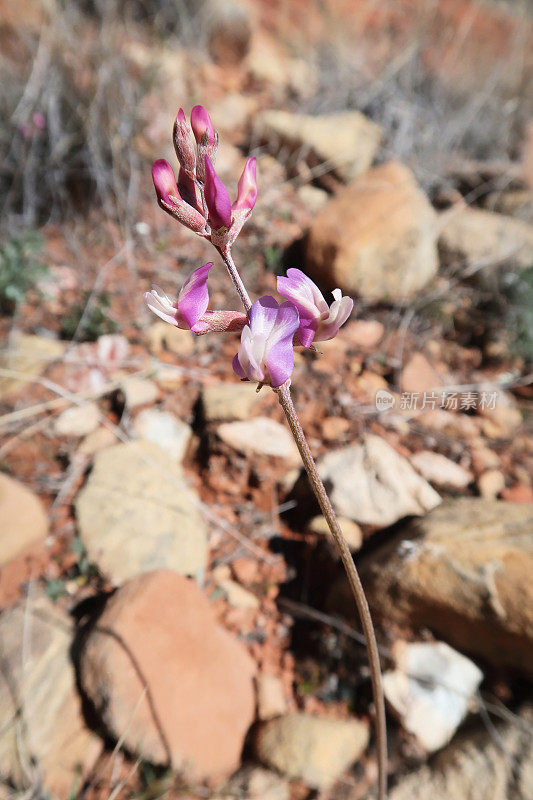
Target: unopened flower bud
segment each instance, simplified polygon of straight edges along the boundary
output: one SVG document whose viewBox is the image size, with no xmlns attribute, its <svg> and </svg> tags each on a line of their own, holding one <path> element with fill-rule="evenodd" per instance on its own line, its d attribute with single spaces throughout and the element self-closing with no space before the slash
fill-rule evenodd
<svg viewBox="0 0 533 800">
<path fill-rule="evenodd" d="M 174 173 L 169 163 L 164 159 L 157 159 L 154 163 L 152 169 L 152 176 L 159 206 L 180 222 L 195 232 L 201 234 L 205 233 L 206 221 L 203 215 L 195 208 L 183 200 L 179 193 Z"/>
<path fill-rule="evenodd" d="M 199 144 L 203 143 L 207 133 L 207 139 L 206 143 L 210 145 L 214 144 L 216 140 L 215 130 L 210 117 L 207 111 L 203 106 L 198 105 L 193 107 L 191 114 L 191 125 L 196 142 Z"/>
<path fill-rule="evenodd" d="M 194 174 L 196 159 L 196 149 L 192 134 L 186 119 L 183 109 L 180 108 L 174 123 L 173 134 L 173 141 L 177 157 L 183 169 L 190 174 Z"/>
<path fill-rule="evenodd" d="M 227 189 L 221 180 L 217 175 L 209 157 L 205 156 L 205 199 L 208 211 L 208 220 L 213 230 L 218 231 L 222 228 L 230 229 L 232 220 L 232 212 L 231 203 Z"/>
<path fill-rule="evenodd" d="M 255 204 L 257 197 L 256 162 L 256 158 L 251 156 L 247 161 L 238 184 L 238 193 L 236 202 L 232 206 L 233 210 L 252 210 Z"/>
</svg>

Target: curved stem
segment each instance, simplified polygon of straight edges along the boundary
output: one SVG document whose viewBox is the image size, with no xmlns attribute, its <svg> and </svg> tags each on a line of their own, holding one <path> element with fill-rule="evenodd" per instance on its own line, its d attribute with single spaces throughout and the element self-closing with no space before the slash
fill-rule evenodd
<svg viewBox="0 0 533 800">
<path fill-rule="evenodd" d="M 231 279 L 236 290 L 247 313 L 248 313 L 252 305 L 250 298 L 240 276 L 240 275 L 231 255 L 230 248 L 217 248 L 226 266 Z"/>
<path fill-rule="evenodd" d="M 290 381 L 275 390 L 298 448 L 313 490 L 339 551 L 355 600 L 361 621 L 366 642 L 376 714 L 375 722 L 378 756 L 378 800 L 385 800 L 387 791 L 387 739 L 385 706 L 379 656 L 375 634 L 366 597 L 348 545 L 343 535 L 335 513 L 318 472 L 316 465 L 295 409 L 290 392 Z"/>
</svg>

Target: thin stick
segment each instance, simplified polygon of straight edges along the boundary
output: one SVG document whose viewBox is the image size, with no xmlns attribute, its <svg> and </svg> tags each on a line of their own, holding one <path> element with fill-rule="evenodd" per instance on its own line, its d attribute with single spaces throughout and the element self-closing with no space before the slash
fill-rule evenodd
<svg viewBox="0 0 533 800">
<path fill-rule="evenodd" d="M 289 380 L 276 391 L 301 457 L 314 493 L 339 551 L 356 603 L 365 636 L 376 712 L 375 720 L 378 756 L 378 800 L 385 800 L 387 791 L 387 736 L 384 698 L 379 657 L 375 634 L 366 597 L 348 545 L 343 535 L 336 516 L 319 474 L 294 406 L 290 392 L 290 384 Z"/>
</svg>

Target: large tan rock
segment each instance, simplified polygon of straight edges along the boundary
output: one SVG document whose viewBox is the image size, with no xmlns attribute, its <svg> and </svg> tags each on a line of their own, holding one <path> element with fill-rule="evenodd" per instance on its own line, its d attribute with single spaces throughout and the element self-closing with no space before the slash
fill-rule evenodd
<svg viewBox="0 0 533 800">
<path fill-rule="evenodd" d="M 76 499 L 76 512 L 80 534 L 90 560 L 116 584 L 142 573 L 161 567 L 168 567 L 186 575 L 193 575 L 205 569 L 207 557 L 207 537 L 205 523 L 199 509 L 199 500 L 192 489 L 188 487 L 182 470 L 175 458 L 152 442 L 138 440 L 106 448 L 95 455 L 94 466 L 86 485 Z"/>
<path fill-rule="evenodd" d="M 217 781 L 227 776 L 238 767 L 245 735 L 254 718 L 253 663 L 245 648 L 216 623 L 210 604 L 195 582 L 168 570 L 158 570 L 129 581 L 112 596 L 87 640 L 80 659 L 80 672 L 83 687 L 106 726 L 117 739 L 124 737 L 125 747 L 143 758 L 157 764 L 170 764 L 188 779 Z"/>
<path fill-rule="evenodd" d="M 0 739 L 0 780 L 9 780 L 19 789 L 34 788 L 40 779 L 43 790 L 63 800 L 81 785 L 84 773 L 92 767 L 101 749 L 101 742 L 85 727 L 81 709 L 81 702 L 76 692 L 74 668 L 69 657 L 72 635 L 71 620 L 46 598 L 40 595 L 34 598 L 28 598 L 0 616 L 0 716 L 2 728 Z"/>
<path fill-rule="evenodd" d="M 268 721 L 262 724 L 257 732 L 254 743 L 257 756 L 266 765 L 277 770 L 289 778 L 303 780 L 311 787 L 325 789 L 333 784 L 349 766 L 361 757 L 368 743 L 369 732 L 368 724 L 357 719 L 342 720 L 315 716 L 305 713 L 292 713 Z"/>
<path fill-rule="evenodd" d="M 533 643 L 533 505 L 475 498 L 461 498 L 444 504 L 422 519 L 411 522 L 405 530 L 401 542 L 395 541 L 373 554 L 371 562 L 364 566 L 363 577 L 370 605 L 388 618 L 419 627 L 428 627 L 461 651 L 477 654 L 493 664 L 508 666 L 533 675 L 533 664 L 530 656 Z"/>
<path fill-rule="evenodd" d="M 257 115 L 254 128 L 255 135 L 273 150 L 289 149 L 293 153 L 298 153 L 302 161 L 306 160 L 311 167 L 325 164 L 343 180 L 347 182 L 365 172 L 371 165 L 381 140 L 381 128 L 359 112 L 354 110 L 333 114 L 312 116 L 277 110 L 266 110 Z"/>
<path fill-rule="evenodd" d="M 533 226 L 523 221 L 514 219 L 500 214 L 460 205 L 441 213 L 439 222 L 441 229 L 438 245 L 446 259 L 460 259 L 467 268 L 483 268 L 504 265 L 525 268 L 533 264 Z"/>
<path fill-rule="evenodd" d="M 48 337 L 29 335 L 16 331 L 11 335 L 6 349 L 0 357 L 0 366 L 10 372 L 0 377 L 0 399 L 12 395 L 40 376 L 49 364 L 62 356 L 65 350 L 65 343 Z"/>
<path fill-rule="evenodd" d="M 435 276 L 438 266 L 436 243 L 436 214 L 418 185 L 412 172 L 400 163 L 391 162 L 370 170 L 352 182 L 336 196 L 317 214 L 309 231 L 306 248 L 306 264 L 308 272 L 320 282 L 332 288 L 340 287 L 344 292 L 358 294 L 370 302 L 395 301 L 411 298 Z"/>
<path fill-rule="evenodd" d="M 425 765 L 402 779 L 390 792 L 390 800 L 508 800 L 529 800 L 533 795 L 533 739 L 531 735 L 531 725 L 533 721 L 531 710 L 526 708 L 520 714 L 518 719 L 497 728 L 498 734 L 497 738 L 492 730 L 484 729 L 459 739 L 435 758 L 430 765 Z"/>
</svg>

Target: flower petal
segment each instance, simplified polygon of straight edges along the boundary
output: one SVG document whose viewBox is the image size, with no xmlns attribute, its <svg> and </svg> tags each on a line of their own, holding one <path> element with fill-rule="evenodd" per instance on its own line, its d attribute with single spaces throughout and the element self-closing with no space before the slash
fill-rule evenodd
<svg viewBox="0 0 533 800">
<path fill-rule="evenodd" d="M 257 197 L 256 157 L 250 157 L 247 161 L 238 183 L 238 193 L 236 202 L 232 206 L 233 210 L 252 210 L 255 204 Z"/>
<path fill-rule="evenodd" d="M 215 131 L 210 117 L 204 106 L 197 105 L 192 109 L 190 118 L 192 130 L 197 143 L 202 143 L 205 135 L 207 132 L 207 143 L 212 145 L 215 141 Z"/>
<path fill-rule="evenodd" d="M 271 385 L 276 388 L 283 384 L 291 376 L 294 366 L 293 338 L 299 326 L 299 316 L 298 311 L 292 303 L 286 302 L 279 307 L 274 328 L 268 339 L 264 359 L 271 381 Z"/>
<path fill-rule="evenodd" d="M 192 331 L 195 331 L 195 327 L 198 322 L 207 309 L 209 301 L 209 297 L 207 285 L 207 280 L 210 269 L 213 265 L 211 261 L 204 265 L 193 272 L 185 282 L 179 294 L 177 305 L 179 312 Z"/>
<path fill-rule="evenodd" d="M 271 296 L 263 296 L 254 302 L 249 312 L 250 326 L 251 331 L 254 336 L 261 335 L 267 338 L 270 334 L 276 322 L 279 305 L 277 301 Z"/>
<path fill-rule="evenodd" d="M 215 231 L 221 228 L 230 228 L 232 220 L 232 211 L 230 198 L 227 190 L 224 184 L 217 175 L 211 161 L 208 156 L 205 156 L 205 199 L 209 214 L 209 223 Z"/>
<path fill-rule="evenodd" d="M 159 203 L 163 202 L 167 205 L 172 207 L 176 206 L 177 201 L 181 199 L 179 194 L 173 169 L 165 159 L 158 159 L 153 163 L 152 170 L 152 177 L 157 196 Z"/>
</svg>

